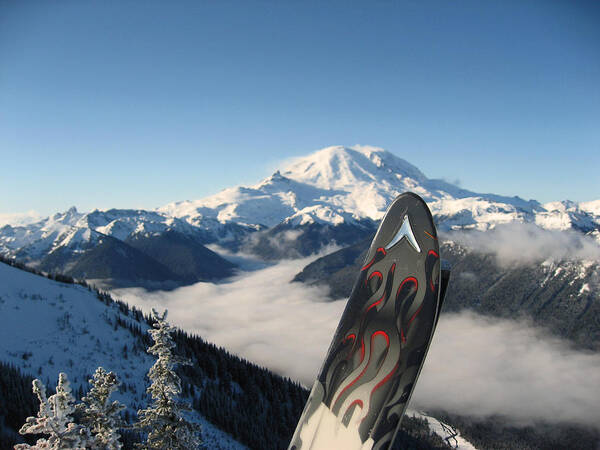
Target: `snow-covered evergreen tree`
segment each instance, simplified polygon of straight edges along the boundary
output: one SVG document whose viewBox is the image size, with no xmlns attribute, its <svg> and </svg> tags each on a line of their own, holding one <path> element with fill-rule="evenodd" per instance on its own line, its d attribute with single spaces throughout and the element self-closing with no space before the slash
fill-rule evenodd
<svg viewBox="0 0 600 450">
<path fill-rule="evenodd" d="M 35 445 L 21 444 L 14 447 L 18 450 L 33 449 L 61 450 L 66 449 L 83 449 L 89 446 L 89 430 L 73 422 L 72 414 L 75 410 L 74 404 L 75 400 L 71 392 L 70 384 L 65 373 L 60 373 L 58 383 L 55 394 L 47 398 L 45 386 L 38 378 L 33 381 L 33 391 L 37 396 L 40 402 L 40 408 L 36 417 L 28 417 L 25 423 L 19 431 L 22 434 L 45 434 L 50 436 L 46 439 L 39 438 Z"/>
<path fill-rule="evenodd" d="M 77 405 L 76 408 L 81 414 L 81 422 L 90 430 L 93 435 L 91 442 L 91 449 L 119 450 L 123 447 L 119 440 L 120 436 L 118 430 L 122 425 L 122 421 L 119 413 L 126 407 L 117 401 L 110 401 L 111 394 L 116 391 L 120 383 L 113 372 L 107 372 L 103 367 L 98 367 L 93 377 L 89 382 L 92 386 L 87 395 L 82 398 L 82 403 Z"/>
<path fill-rule="evenodd" d="M 166 309 L 161 317 L 153 308 L 152 313 L 155 322 L 153 328 L 149 330 L 154 343 L 147 351 L 152 354 L 157 356 L 157 361 L 150 369 L 148 374 L 151 384 L 146 391 L 152 395 L 153 403 L 149 408 L 138 411 L 139 421 L 137 427 L 148 432 L 146 443 L 139 446 L 145 449 L 197 449 L 201 443 L 199 436 L 200 430 L 199 425 L 190 423 L 183 415 L 183 411 L 189 410 L 189 406 L 178 401 L 177 397 L 181 392 L 181 381 L 173 368 L 178 364 L 189 364 L 188 361 L 173 354 L 175 344 L 171 335 L 175 328 L 170 326 L 166 320 L 167 313 Z"/>
</svg>

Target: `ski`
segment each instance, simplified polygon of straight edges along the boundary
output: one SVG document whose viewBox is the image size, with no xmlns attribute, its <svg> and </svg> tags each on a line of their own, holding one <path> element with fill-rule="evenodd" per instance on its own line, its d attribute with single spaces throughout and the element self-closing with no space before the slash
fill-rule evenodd
<svg viewBox="0 0 600 450">
<path fill-rule="evenodd" d="M 431 214 L 425 202 L 416 194 L 405 193 L 398 196 L 389 207 L 370 246 L 354 287 L 290 444 L 289 450 L 369 450 L 391 449 L 424 361 L 437 322 L 450 274 L 448 270 L 442 270 L 437 235 Z"/>
</svg>

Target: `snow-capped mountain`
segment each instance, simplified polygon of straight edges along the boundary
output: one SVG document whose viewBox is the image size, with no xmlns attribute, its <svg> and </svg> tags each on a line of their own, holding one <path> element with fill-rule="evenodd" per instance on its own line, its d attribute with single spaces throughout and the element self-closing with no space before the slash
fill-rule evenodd
<svg viewBox="0 0 600 450">
<path fill-rule="evenodd" d="M 216 238 L 206 236 L 205 231 L 182 220 L 164 215 L 154 211 L 132 210 L 112 210 L 81 213 L 73 207 L 68 210 L 27 226 L 13 226 L 7 225 L 0 229 L 0 255 L 10 256 L 46 271 L 67 274 L 80 278 L 103 280 L 110 285 L 126 286 L 131 285 L 168 288 L 205 279 L 216 279 L 231 275 L 233 265 L 202 245 L 206 241 Z M 236 227 L 225 225 L 212 231 L 232 234 Z"/>
<path fill-rule="evenodd" d="M 600 201 L 579 204 L 572 202 L 556 202 L 543 205 L 533 200 L 527 201 L 520 198 L 471 192 L 441 180 L 428 179 L 417 167 L 381 148 L 364 146 L 348 147 L 335 146 L 322 149 L 306 157 L 298 158 L 255 186 L 230 188 L 205 199 L 172 203 L 157 210 L 171 216 L 183 219 L 195 225 L 209 219 L 223 223 L 232 222 L 250 225 L 271 227 L 283 222 L 298 224 L 323 223 L 335 225 L 363 219 L 377 220 L 381 218 L 391 200 L 401 192 L 412 191 L 422 196 L 429 203 L 441 229 L 472 228 L 482 230 L 493 228 L 496 224 L 517 221 L 538 223 L 541 227 L 559 229 L 576 228 L 587 232 L 599 228 Z"/>
<path fill-rule="evenodd" d="M 172 203 L 152 211 L 115 209 L 80 213 L 74 208 L 29 225 L 14 226 L 8 225 L 0 228 L 0 254 L 13 257 L 49 271 L 69 272 L 83 254 L 97 247 L 109 237 L 141 250 L 164 266 L 160 280 L 175 278 L 167 271 L 178 273 L 172 260 L 160 258 L 165 244 L 148 251 L 147 239 L 155 239 L 168 233 L 202 244 L 215 243 L 235 251 L 241 248 L 271 258 L 309 254 L 328 244 L 349 245 L 363 238 L 371 232 L 393 198 L 403 192 L 412 191 L 422 196 L 428 203 L 441 230 L 470 229 L 484 231 L 509 222 L 533 223 L 543 228 L 563 230 L 573 229 L 600 238 L 600 200 L 581 203 L 565 201 L 542 204 L 534 200 L 471 192 L 441 180 L 429 179 L 417 167 L 381 148 L 362 146 L 348 147 L 336 146 L 323 149 L 302 158 L 297 158 L 254 186 L 239 186 L 226 189 L 215 195 L 203 199 Z M 200 272 L 177 283 L 211 278 Z M 154 267 L 152 273 L 162 272 Z"/>
<path fill-rule="evenodd" d="M 4 254 L 18 252 L 21 258 L 32 259 L 38 259 L 61 248 L 68 248 L 75 252 L 90 245 L 94 245 L 102 235 L 110 236 L 122 241 L 139 236 L 146 236 L 158 235 L 168 231 L 176 231 L 189 236 L 197 236 L 202 230 L 182 220 L 164 215 L 154 211 L 134 210 L 122 210 L 112 209 L 105 211 L 95 210 L 88 213 L 80 213 L 73 207 L 63 213 L 59 213 L 27 226 L 15 226 L 7 225 L 0 229 L 1 248 Z"/>
<path fill-rule="evenodd" d="M 328 147 L 303 158 L 298 158 L 255 186 L 230 188 L 208 198 L 169 204 L 158 210 L 171 216 L 185 219 L 191 223 L 198 223 L 208 218 L 222 222 L 233 222 L 271 227 L 284 222 L 296 224 L 323 223 L 335 225 L 363 219 L 378 220 L 383 214 L 390 200 L 400 193 L 410 190 L 423 196 L 428 201 L 472 197 L 477 195 L 444 182 L 428 180 L 416 167 L 384 150 L 370 147 Z M 530 209 L 539 205 L 517 200 L 518 206 Z"/>
</svg>

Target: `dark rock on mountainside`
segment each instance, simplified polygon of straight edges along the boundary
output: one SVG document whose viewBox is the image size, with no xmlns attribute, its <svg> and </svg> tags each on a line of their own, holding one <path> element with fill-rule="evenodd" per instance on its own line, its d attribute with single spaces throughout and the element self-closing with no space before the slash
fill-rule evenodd
<svg viewBox="0 0 600 450">
<path fill-rule="evenodd" d="M 75 278 L 82 279 L 96 279 L 107 280 L 108 284 L 116 287 L 137 286 L 151 286 L 167 288 L 177 286 L 186 282 L 185 278 L 176 274 L 167 267 L 141 251 L 119 240 L 106 236 L 94 247 L 82 254 L 76 261 L 65 273 Z"/>
<path fill-rule="evenodd" d="M 349 296 L 373 236 L 370 236 L 357 243 L 320 258 L 308 265 L 299 273 L 292 280 L 312 284 L 316 284 L 323 283 L 328 285 L 330 289 L 330 296 L 334 299 L 350 297 Z"/>
<path fill-rule="evenodd" d="M 183 285 L 192 284 L 199 281 L 213 281 L 232 276 L 237 266 L 206 247 L 196 237 L 170 230 L 159 234 L 136 234 L 124 241 L 99 233 L 94 233 L 94 239 L 80 244 L 75 250 L 67 246 L 59 247 L 48 253 L 33 267 L 51 273 L 62 273 L 77 278 L 92 280 L 105 287 L 121 287 L 138 286 L 150 289 L 170 289 Z M 27 258 L 18 254 L 17 259 L 27 262 Z"/>
<path fill-rule="evenodd" d="M 231 276 L 234 272 L 236 266 L 209 249 L 191 237 L 174 231 L 168 231 L 162 234 L 146 236 L 136 235 L 125 242 L 132 247 L 151 257 L 174 273 L 178 278 L 188 283 L 193 283 L 199 281 L 217 280 Z"/>
<path fill-rule="evenodd" d="M 88 251 L 94 249 L 98 242 L 93 242 L 80 246 L 76 252 L 64 247 L 58 248 L 51 252 L 46 254 L 37 264 L 33 264 L 37 269 L 52 273 L 60 273 L 67 274 L 81 257 Z M 16 255 L 16 260 L 31 264 L 31 262 L 27 256 L 18 252 Z M 113 238 L 108 238 L 113 240 Z"/>
<path fill-rule="evenodd" d="M 459 310 L 465 308 L 471 308 L 479 312 L 507 318 L 527 317 L 550 330 L 555 335 L 569 338 L 580 346 L 598 350 L 600 346 L 600 296 L 595 288 L 600 280 L 600 264 L 588 262 L 566 260 L 549 263 L 514 264 L 510 265 L 499 264 L 495 256 L 468 251 L 463 247 L 447 242 L 441 249 L 442 255 L 453 264 L 453 277 L 447 298 L 447 310 Z"/>
<path fill-rule="evenodd" d="M 289 258 L 305 257 L 317 253 L 329 245 L 352 245 L 373 234 L 376 228 L 375 222 L 367 220 L 362 222 L 334 225 L 318 223 L 313 223 L 301 225 L 294 225 L 287 223 L 283 223 L 269 229 L 249 235 L 242 249 L 247 252 L 254 254 L 266 260 L 275 260 Z"/>
<path fill-rule="evenodd" d="M 444 305 L 444 311 L 457 311 L 463 309 L 471 309 L 483 314 L 509 318 L 525 317 L 550 330 L 553 335 L 568 338 L 580 347 L 600 350 L 600 297 L 595 287 L 600 281 L 600 263 L 567 260 L 554 262 L 507 265 L 500 264 L 494 255 L 474 251 L 452 242 L 444 242 L 441 247 L 441 256 L 452 265 L 452 274 L 449 288 Z M 320 258 L 305 267 L 293 280 L 313 284 L 326 284 L 329 288 L 332 299 L 349 297 L 369 244 L 369 238 L 359 243 Z"/>
</svg>

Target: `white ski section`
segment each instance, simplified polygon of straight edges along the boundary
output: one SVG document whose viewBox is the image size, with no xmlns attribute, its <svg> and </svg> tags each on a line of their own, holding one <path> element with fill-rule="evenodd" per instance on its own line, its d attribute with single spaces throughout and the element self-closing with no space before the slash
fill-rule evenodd
<svg viewBox="0 0 600 450">
<path fill-rule="evenodd" d="M 413 411 L 407 411 L 407 415 L 426 420 L 431 431 L 439 436 L 449 445 L 453 448 L 460 450 L 478 450 L 472 444 L 462 437 L 459 431 L 455 428 L 435 418 L 419 412 Z"/>
<path fill-rule="evenodd" d="M 7 225 L 0 228 L 0 253 L 33 261 L 58 250 L 78 251 L 96 243 L 99 235 L 107 235 L 123 240 L 139 234 L 148 235 L 174 230 L 186 234 L 204 233 L 221 242 L 233 238 L 230 226 L 238 226 L 247 232 L 284 223 L 297 226 L 315 223 L 337 225 L 380 219 L 391 201 L 399 194 L 408 191 L 416 192 L 428 202 L 440 230 L 471 229 L 484 231 L 509 222 L 532 222 L 543 228 L 559 230 L 575 229 L 590 233 L 600 241 L 600 200 L 578 203 L 569 201 L 551 202 L 543 205 L 533 200 L 472 192 L 441 180 L 429 179 L 412 164 L 381 148 L 366 146 L 332 146 L 296 159 L 255 185 L 231 187 L 203 199 L 170 203 L 154 211 L 110 209 L 81 213 L 74 208 L 31 224 Z M 79 233 L 78 229 L 91 230 L 96 233 Z"/>
<path fill-rule="evenodd" d="M 355 450 L 370 450 L 374 443 L 371 437 L 363 443 L 358 432 L 358 427 L 355 422 L 360 422 L 361 414 L 360 408 L 356 408 L 347 428 L 324 403 L 321 403 L 306 425 L 302 426 L 300 437 L 303 444 L 301 450 L 330 450 L 334 449 Z M 452 448 L 460 450 L 478 450 L 472 444 L 462 437 L 459 431 L 455 428 L 431 416 L 415 411 L 408 411 L 407 415 L 426 420 L 431 431 L 442 438 Z"/>
<path fill-rule="evenodd" d="M 361 408 L 355 408 L 348 427 L 343 424 L 324 403 L 321 403 L 306 425 L 302 427 L 300 437 L 302 441 L 302 450 L 332 450 L 336 449 L 353 450 L 371 450 L 374 441 L 370 438 L 363 443 L 358 432 L 358 426 L 356 422 L 360 422 L 361 412 Z"/>
<path fill-rule="evenodd" d="M 66 372 L 75 391 L 82 385 L 85 391 L 89 388 L 88 380 L 98 366 L 115 372 L 125 388 L 115 393 L 113 397 L 128 406 L 130 414 L 135 418 L 136 411 L 147 404 L 145 377 L 148 370 L 154 362 L 154 358 L 135 345 L 137 340 L 128 330 L 114 325 L 116 317 L 139 324 L 144 332 L 148 327 L 121 313 L 116 305 L 108 306 L 99 300 L 94 293 L 81 286 L 61 283 L 0 263 L 0 360 L 13 364 L 23 372 L 40 379 L 47 385 L 56 386 L 59 371 Z M 197 413 L 193 413 L 194 420 L 202 424 L 204 440 L 209 444 L 208 448 L 234 450 L 246 448 L 226 433 L 213 426 Z"/>
</svg>

